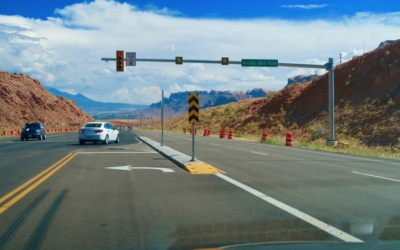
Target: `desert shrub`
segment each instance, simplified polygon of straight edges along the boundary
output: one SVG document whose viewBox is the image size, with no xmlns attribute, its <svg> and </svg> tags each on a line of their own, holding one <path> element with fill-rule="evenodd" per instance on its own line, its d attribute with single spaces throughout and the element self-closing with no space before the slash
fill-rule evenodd
<svg viewBox="0 0 400 250">
<path fill-rule="evenodd" d="M 214 117 L 216 116 L 221 112 L 217 109 L 216 109 L 211 112 L 211 116 Z"/>
<path fill-rule="evenodd" d="M 311 135 L 312 140 L 315 140 L 322 137 L 324 134 L 324 129 L 322 125 L 320 124 L 315 124 L 309 127 L 309 132 Z"/>
<path fill-rule="evenodd" d="M 230 115 L 233 111 L 233 106 L 229 105 L 225 108 L 224 112 L 226 115 Z"/>
</svg>

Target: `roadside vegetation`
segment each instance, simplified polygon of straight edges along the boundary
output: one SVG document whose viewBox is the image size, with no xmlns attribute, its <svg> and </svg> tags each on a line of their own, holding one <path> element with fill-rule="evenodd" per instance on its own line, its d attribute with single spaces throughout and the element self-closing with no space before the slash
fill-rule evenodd
<svg viewBox="0 0 400 250">
<path fill-rule="evenodd" d="M 390 145 L 386 146 L 368 146 L 363 143 L 357 138 L 346 135 L 340 132 L 336 131 L 336 139 L 339 141 L 338 146 L 334 147 L 326 145 L 326 139 L 328 136 L 328 130 L 326 125 L 316 122 L 301 128 L 294 123 L 290 128 L 286 128 L 283 124 L 278 124 L 264 129 L 260 128 L 260 123 L 252 122 L 248 122 L 244 123 L 246 116 L 254 116 L 258 119 L 268 120 L 269 116 L 264 116 L 253 113 L 247 113 L 247 111 L 252 109 L 255 103 L 262 101 L 261 97 L 260 99 L 245 100 L 238 102 L 211 108 L 203 109 L 200 112 L 200 123 L 197 127 L 198 131 L 198 136 L 203 136 L 204 129 L 208 129 L 212 131 L 211 137 L 219 138 L 220 131 L 222 128 L 226 129 L 226 135 L 232 129 L 234 132 L 234 140 L 240 140 L 261 143 L 261 138 L 264 131 L 268 132 L 268 138 L 265 143 L 273 145 L 285 146 L 286 134 L 290 132 L 294 134 L 294 141 L 293 146 L 299 148 L 305 148 L 326 151 L 335 152 L 381 158 L 396 159 L 400 160 L 400 152 L 397 148 Z M 184 133 L 185 128 L 187 135 L 191 127 L 188 123 L 188 118 L 186 114 L 165 122 L 164 127 L 165 130 L 177 133 Z M 162 126 L 158 123 L 152 127 L 142 128 L 148 130 L 160 130 Z"/>
</svg>

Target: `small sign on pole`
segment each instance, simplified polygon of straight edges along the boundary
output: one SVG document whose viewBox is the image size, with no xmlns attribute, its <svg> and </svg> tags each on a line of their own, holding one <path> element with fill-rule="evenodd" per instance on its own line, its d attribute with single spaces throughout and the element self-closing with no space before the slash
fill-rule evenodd
<svg viewBox="0 0 400 250">
<path fill-rule="evenodd" d="M 136 52 L 126 52 L 126 66 L 136 66 Z"/>
</svg>

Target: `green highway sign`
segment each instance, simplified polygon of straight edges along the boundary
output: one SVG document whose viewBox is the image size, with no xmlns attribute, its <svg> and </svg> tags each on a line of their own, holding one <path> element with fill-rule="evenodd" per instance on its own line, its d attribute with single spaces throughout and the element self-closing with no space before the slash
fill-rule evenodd
<svg viewBox="0 0 400 250">
<path fill-rule="evenodd" d="M 241 61 L 241 65 L 244 67 L 278 67 L 278 60 L 272 59 L 242 59 Z"/>
</svg>

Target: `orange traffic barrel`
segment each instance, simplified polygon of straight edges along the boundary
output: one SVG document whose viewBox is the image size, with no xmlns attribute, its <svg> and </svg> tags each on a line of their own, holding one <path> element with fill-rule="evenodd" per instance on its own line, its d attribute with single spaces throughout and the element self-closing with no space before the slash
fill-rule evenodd
<svg viewBox="0 0 400 250">
<path fill-rule="evenodd" d="M 207 130 L 207 136 L 211 135 L 211 130 Z"/>
<path fill-rule="evenodd" d="M 233 130 L 230 130 L 228 135 L 228 139 L 232 140 L 233 138 L 233 134 L 234 134 Z"/>
<path fill-rule="evenodd" d="M 226 137 L 226 130 L 224 129 L 223 128 L 220 132 L 220 138 L 223 139 Z"/>
<path fill-rule="evenodd" d="M 265 130 L 262 135 L 261 142 L 266 142 L 266 141 L 268 138 L 268 134 Z"/>
<path fill-rule="evenodd" d="M 203 133 L 203 136 L 207 136 L 207 131 L 209 130 L 205 129 Z"/>
<path fill-rule="evenodd" d="M 292 133 L 288 133 L 286 136 L 286 146 L 291 146 L 289 147 L 293 146 L 293 135 Z"/>
<path fill-rule="evenodd" d="M 3 132 L 3 136 L 7 136 L 7 131 L 4 130 Z"/>
<path fill-rule="evenodd" d="M 186 133 L 186 128 L 183 128 L 184 133 Z"/>
</svg>

